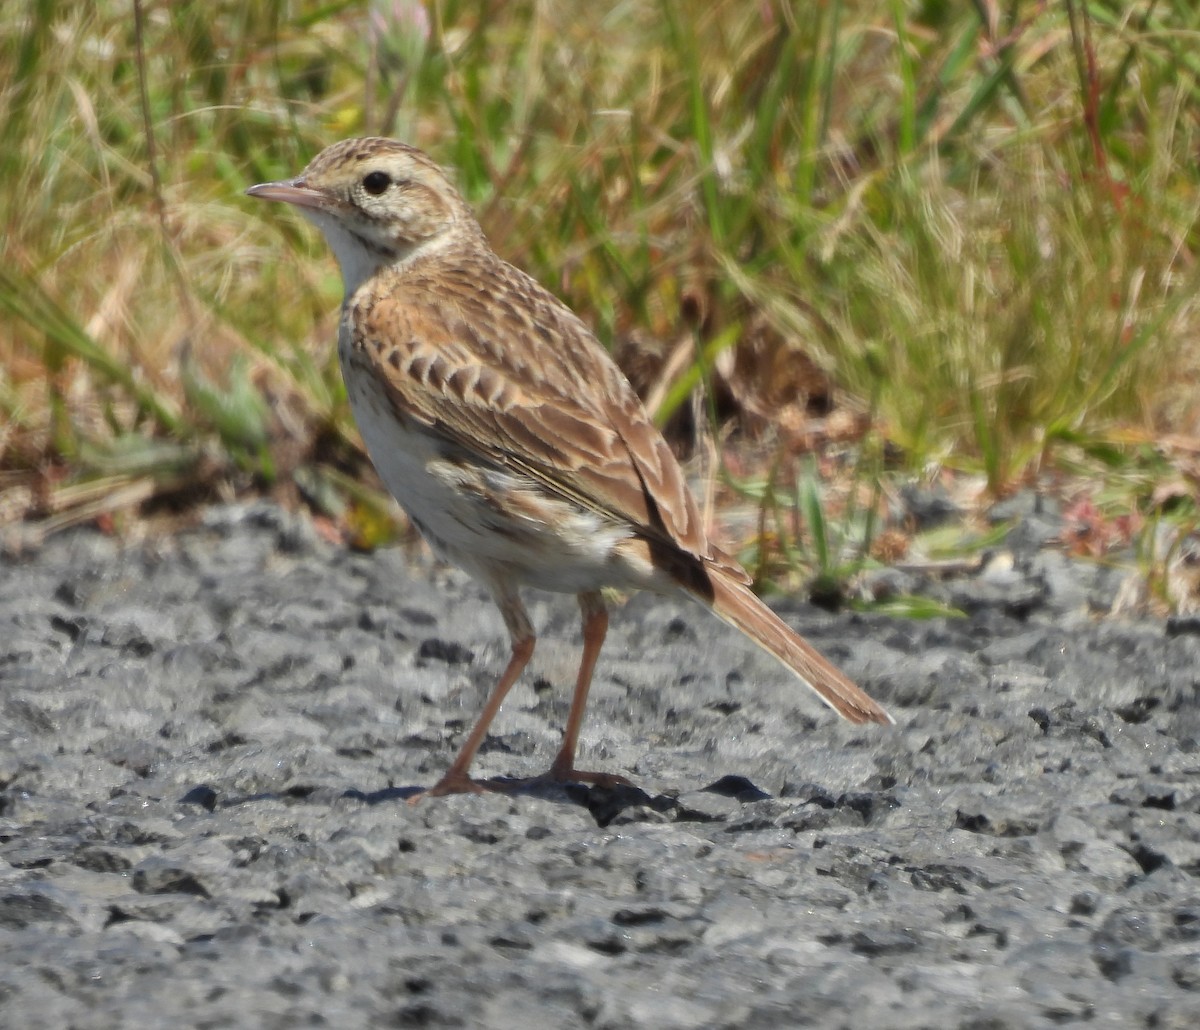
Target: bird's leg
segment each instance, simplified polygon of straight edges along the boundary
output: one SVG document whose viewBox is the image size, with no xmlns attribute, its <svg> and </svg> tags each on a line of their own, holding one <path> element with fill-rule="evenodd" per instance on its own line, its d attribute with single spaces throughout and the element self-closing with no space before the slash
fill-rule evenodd
<svg viewBox="0 0 1200 1030">
<path fill-rule="evenodd" d="M 602 594 L 598 591 L 589 591 L 578 594 L 582 617 L 583 648 L 580 666 L 560 749 L 548 772 L 538 780 L 557 782 L 584 782 L 610 786 L 618 784 L 630 785 L 628 780 L 615 775 L 577 770 L 574 765 L 578 743 L 594 669 L 606 636 L 608 625 L 608 615 Z"/>
<path fill-rule="evenodd" d="M 511 639 L 511 657 L 469 736 L 450 767 L 435 786 L 409 800 L 416 801 L 425 795 L 438 796 L 457 793 L 481 792 L 493 785 L 474 781 L 469 776 L 470 766 L 507 694 L 529 663 L 535 647 L 536 637 L 526 610 L 515 587 L 499 584 L 492 586 L 493 595 L 503 617 Z"/>
</svg>

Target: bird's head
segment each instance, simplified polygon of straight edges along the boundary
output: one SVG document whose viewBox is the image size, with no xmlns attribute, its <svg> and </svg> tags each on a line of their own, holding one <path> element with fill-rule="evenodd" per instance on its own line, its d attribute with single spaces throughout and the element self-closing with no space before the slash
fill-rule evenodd
<svg viewBox="0 0 1200 1030">
<path fill-rule="evenodd" d="M 343 141 L 325 148 L 297 178 L 255 185 L 246 191 L 251 196 L 293 204 L 324 233 L 340 264 L 347 296 L 382 267 L 400 263 L 420 252 L 432 250 L 463 236 L 481 233 L 472 213 L 445 173 L 421 151 L 392 139 L 370 137 Z"/>
</svg>

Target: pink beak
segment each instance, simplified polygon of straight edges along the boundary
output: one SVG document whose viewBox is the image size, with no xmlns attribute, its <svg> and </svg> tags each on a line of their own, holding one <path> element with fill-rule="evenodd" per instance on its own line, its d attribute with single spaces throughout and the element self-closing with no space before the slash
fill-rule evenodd
<svg viewBox="0 0 1200 1030">
<path fill-rule="evenodd" d="M 252 186 L 246 190 L 246 194 L 263 199 L 284 202 L 301 207 L 320 209 L 328 206 L 328 198 L 321 191 L 308 187 L 302 176 L 291 180 L 264 183 Z"/>
</svg>

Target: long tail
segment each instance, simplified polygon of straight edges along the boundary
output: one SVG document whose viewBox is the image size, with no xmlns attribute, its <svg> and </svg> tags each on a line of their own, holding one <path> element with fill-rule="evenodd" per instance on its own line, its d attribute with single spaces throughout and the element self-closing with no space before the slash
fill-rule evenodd
<svg viewBox="0 0 1200 1030">
<path fill-rule="evenodd" d="M 893 724 L 895 719 L 786 624 L 746 586 L 733 580 L 720 569 L 709 566 L 709 580 L 714 592 L 710 608 L 720 619 L 739 630 L 795 673 L 826 704 L 848 721 L 858 724 L 870 722 Z"/>
</svg>

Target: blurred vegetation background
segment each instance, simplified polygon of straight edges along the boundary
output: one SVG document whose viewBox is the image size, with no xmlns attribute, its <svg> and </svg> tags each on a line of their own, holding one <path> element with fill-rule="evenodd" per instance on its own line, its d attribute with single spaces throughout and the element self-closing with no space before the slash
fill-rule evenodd
<svg viewBox="0 0 1200 1030">
<path fill-rule="evenodd" d="M 890 476 L 939 484 L 981 504 L 1029 483 L 1065 482 L 1127 546 L 1165 519 L 1194 532 L 1200 446 L 1200 294 L 1198 282 L 1200 7 L 1189 0 L 1019 2 L 924 0 L 628 0 L 606 4 L 559 0 L 386 0 L 359 2 L 26 2 L 0 12 L 0 523 L 51 529 L 88 519 L 119 530 L 143 516 L 255 491 L 306 502 L 367 547 L 388 535 L 392 516 L 361 457 L 333 352 L 341 279 L 317 235 L 290 212 L 243 197 L 246 185 L 296 174 L 328 142 L 358 134 L 398 135 L 452 167 L 498 252 L 548 285 L 596 328 L 685 454 L 708 440 L 710 495 L 753 500 L 742 553 L 767 580 L 800 563 L 828 574 L 908 546 L 889 531 Z"/>
</svg>

